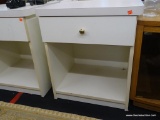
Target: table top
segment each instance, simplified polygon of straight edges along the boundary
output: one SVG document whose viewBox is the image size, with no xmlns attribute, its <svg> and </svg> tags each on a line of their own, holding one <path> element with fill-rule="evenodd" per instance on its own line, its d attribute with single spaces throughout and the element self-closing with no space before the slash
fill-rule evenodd
<svg viewBox="0 0 160 120">
<path fill-rule="evenodd" d="M 152 17 L 145 17 L 141 15 L 142 16 L 138 16 L 138 24 L 141 25 L 152 26 L 154 26 L 157 27 L 155 26 L 159 27 L 160 25 L 160 16 Z"/>
<path fill-rule="evenodd" d="M 141 15 L 142 16 L 138 16 L 138 20 L 141 21 L 159 21 L 160 23 L 160 16 L 152 17 L 145 17 Z"/>
<path fill-rule="evenodd" d="M 10 9 L 6 7 L 6 4 L 1 4 L 0 7 L 0 17 L 24 17 L 29 16 L 35 14 L 35 12 L 34 8 L 39 7 L 37 6 L 30 6 L 30 4 L 26 4 L 26 6 L 24 7 L 22 7 L 14 9 Z"/>
<path fill-rule="evenodd" d="M 57 3 L 59 3 L 59 1 L 55 0 L 57 1 L 50 1 L 45 4 L 39 5 L 34 5 L 32 6 L 28 3 L 26 3 L 26 6 L 14 9 L 10 9 L 6 7 L 6 4 L 0 4 L 0 17 L 25 17 L 30 16 L 35 14 L 35 8 L 36 8 L 47 5 Z"/>
<path fill-rule="evenodd" d="M 144 6 L 141 0 L 62 0 L 61 2 L 40 7 L 36 9 L 36 14 L 39 16 L 92 16 L 97 15 L 95 16 L 112 15 L 141 15 L 143 12 L 143 8 Z"/>
</svg>

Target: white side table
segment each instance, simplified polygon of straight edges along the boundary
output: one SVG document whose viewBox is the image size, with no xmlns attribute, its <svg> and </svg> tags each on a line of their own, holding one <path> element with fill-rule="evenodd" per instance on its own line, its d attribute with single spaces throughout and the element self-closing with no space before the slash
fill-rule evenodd
<svg viewBox="0 0 160 120">
<path fill-rule="evenodd" d="M 131 76 L 133 55 L 134 49 L 135 33 L 136 29 L 137 15 L 143 13 L 143 3 L 139 0 L 134 1 L 123 0 L 119 1 L 111 0 L 91 0 L 89 1 L 83 1 L 61 2 L 58 4 L 50 5 L 36 9 L 36 13 L 39 17 L 42 39 L 45 44 L 48 61 L 51 77 L 55 99 L 60 98 L 84 102 L 119 108 L 123 109 L 128 110 L 129 93 L 130 89 Z"/>
<path fill-rule="evenodd" d="M 21 8 L 15 9 L 9 9 L 3 4 L 4 5 L 0 5 L 0 89 L 2 89 L 22 92 L 44 96 L 48 91 L 51 87 L 50 78 L 47 62 L 44 45 L 42 42 L 38 20 L 39 19 L 35 16 L 35 12 L 34 7 L 38 7 L 36 6 L 26 6 Z"/>
</svg>

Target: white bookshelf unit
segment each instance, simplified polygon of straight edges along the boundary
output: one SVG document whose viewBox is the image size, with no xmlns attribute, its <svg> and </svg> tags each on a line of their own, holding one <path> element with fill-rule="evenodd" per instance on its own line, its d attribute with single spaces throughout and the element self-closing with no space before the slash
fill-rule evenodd
<svg viewBox="0 0 160 120">
<path fill-rule="evenodd" d="M 28 6 L 12 10 L 6 8 L 6 5 L 0 5 L 0 60 L 0 89 L 22 92 L 33 94 L 41 95 L 43 98 L 48 91 L 51 87 L 49 71 L 48 67 L 47 62 L 44 44 L 42 42 L 38 20 L 38 19 L 35 15 L 34 7 Z"/>
<path fill-rule="evenodd" d="M 111 0 L 100 0 L 98 1 L 95 0 L 91 1 L 79 1 L 63 2 L 54 5 L 50 5 L 36 9 L 36 13 L 39 17 L 42 39 L 45 44 L 46 53 L 50 72 L 54 95 L 55 99 L 60 98 L 84 102 L 119 108 L 123 109 L 128 110 L 128 106 L 130 85 L 132 68 L 132 64 L 134 49 L 134 44 L 136 27 L 136 15 L 140 14 L 143 12 L 143 5 L 140 0 L 135 0 L 137 1 L 133 3 L 128 2 L 125 0 L 120 0 L 125 4 L 115 4 L 118 6 L 116 8 L 114 2 L 111 2 Z M 133 10 L 133 14 L 135 8 L 140 8 L 135 11 L 135 15 L 126 15 L 127 7 L 130 6 Z M 109 5 L 111 13 L 115 10 L 117 13 L 115 13 L 111 16 L 109 12 L 105 12 L 108 8 Z M 121 10 L 120 12 L 116 11 L 117 9 Z"/>
</svg>

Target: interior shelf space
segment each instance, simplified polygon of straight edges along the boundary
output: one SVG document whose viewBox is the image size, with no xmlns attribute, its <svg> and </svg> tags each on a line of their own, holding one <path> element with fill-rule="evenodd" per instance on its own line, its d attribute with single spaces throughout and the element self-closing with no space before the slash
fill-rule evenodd
<svg viewBox="0 0 160 120">
<path fill-rule="evenodd" d="M 0 43 L 0 85 L 5 86 L 17 87 L 26 89 L 39 90 L 39 86 L 38 81 L 36 77 L 36 73 L 35 71 L 33 62 L 29 45 L 29 43 L 25 42 L 14 42 L 8 41 L 10 42 L 2 41 Z"/>
<path fill-rule="evenodd" d="M 50 69 L 53 86 L 53 88 L 55 91 L 55 95 L 58 94 L 88 98 L 98 100 L 107 101 L 125 104 L 127 87 L 127 74 L 128 68 L 129 52 L 130 48 L 125 46 L 118 46 L 98 45 L 82 44 L 60 43 L 47 43 L 46 46 L 47 55 Z M 115 54 L 118 50 L 119 54 Z"/>
<path fill-rule="evenodd" d="M 116 102 L 123 103 L 125 102 L 126 80 L 124 76 L 126 75 L 126 70 L 124 70 L 116 68 L 88 65 L 78 64 L 74 64 L 73 68 L 68 72 L 63 80 L 60 85 L 56 88 L 57 93 L 61 94 L 65 94 L 89 98 L 106 101 Z M 114 72 L 115 71 L 114 75 L 110 72 Z M 120 78 L 117 77 L 120 76 Z M 114 76 L 115 74 L 115 78 Z"/>
</svg>

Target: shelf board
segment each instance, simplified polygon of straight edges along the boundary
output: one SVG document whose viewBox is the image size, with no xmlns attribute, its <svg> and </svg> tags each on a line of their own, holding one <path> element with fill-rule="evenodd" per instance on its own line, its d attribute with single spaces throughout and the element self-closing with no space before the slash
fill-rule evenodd
<svg viewBox="0 0 160 120">
<path fill-rule="evenodd" d="M 7 68 L 7 69 L 0 73 L 0 85 L 11 86 L 23 88 L 33 89 L 35 90 L 39 90 L 38 80 L 37 80 L 35 71 L 33 66 L 33 62 L 32 60 L 22 59 L 15 64 Z"/>
<path fill-rule="evenodd" d="M 70 72 L 68 72 L 64 79 L 58 87 L 57 86 L 56 92 L 60 94 L 69 95 L 75 96 L 88 98 L 106 101 L 121 103 L 125 103 L 126 95 L 127 77 L 126 79 L 127 70 L 123 70 L 119 68 L 102 66 L 85 65 L 79 64 L 75 64 Z"/>
</svg>

